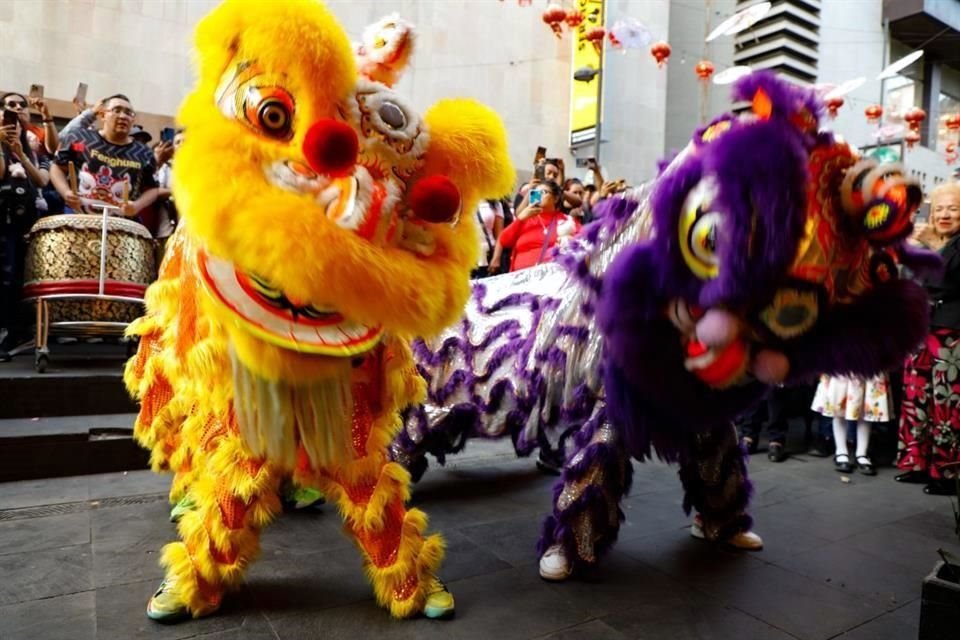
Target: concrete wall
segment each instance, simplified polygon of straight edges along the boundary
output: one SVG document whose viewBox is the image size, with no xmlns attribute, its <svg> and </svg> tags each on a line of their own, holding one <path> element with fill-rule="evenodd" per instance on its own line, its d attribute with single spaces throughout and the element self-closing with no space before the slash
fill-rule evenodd
<svg viewBox="0 0 960 640">
<path fill-rule="evenodd" d="M 656 169 L 656 161 L 663 153 L 666 124 L 665 119 L 667 104 L 667 75 L 665 69 L 658 68 L 648 48 L 618 52 L 608 48 L 605 63 L 607 68 L 604 87 L 604 117 L 601 162 L 607 177 L 613 179 L 623 178 L 632 184 L 654 177 Z M 630 17 L 643 22 L 652 33 L 655 39 L 668 39 L 670 27 L 669 0 L 607 0 L 607 24 L 612 25 L 619 19 Z"/>
<path fill-rule="evenodd" d="M 669 116 L 666 120 L 665 151 L 680 150 L 688 143 L 695 128 L 703 122 L 730 109 L 730 86 L 701 82 L 694 72 L 694 67 L 702 58 L 714 62 L 716 73 L 733 66 L 734 40 L 730 37 L 723 36 L 707 44 L 704 39 L 720 22 L 736 11 L 736 0 L 673 0 L 670 5 L 670 41 L 673 51 L 667 70 L 668 81 L 667 102 Z"/>
<path fill-rule="evenodd" d="M 860 88 L 844 97 L 845 103 L 836 119 L 828 124 L 851 143 L 861 146 L 876 143 L 872 135 L 877 126 L 867 124 L 864 111 L 867 106 L 880 102 L 880 83 L 875 79 L 883 67 L 884 36 L 882 22 L 882 4 L 873 0 L 824 0 L 821 4 L 821 24 L 819 48 L 819 73 L 818 82 L 836 84 L 862 76 L 867 77 L 867 82 Z"/>
<path fill-rule="evenodd" d="M 5 90 L 27 91 L 31 83 L 44 84 L 46 96 L 57 102 L 57 115 L 69 115 L 69 103 L 81 81 L 89 85 L 88 101 L 117 92 L 128 94 L 139 113 L 172 116 L 191 81 L 188 40 L 193 25 L 214 2 L 206 0 L 35 0 L 1 0 L 0 6 L 0 86 Z M 147 116 L 144 123 L 149 128 L 159 128 L 167 119 Z"/>
</svg>

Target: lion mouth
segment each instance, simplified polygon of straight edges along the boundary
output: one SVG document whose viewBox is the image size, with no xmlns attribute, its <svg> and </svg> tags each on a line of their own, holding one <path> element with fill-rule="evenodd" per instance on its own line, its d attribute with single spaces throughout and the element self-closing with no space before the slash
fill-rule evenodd
<svg viewBox="0 0 960 640">
<path fill-rule="evenodd" d="M 318 174 L 302 163 L 294 160 L 281 160 L 265 164 L 264 175 L 272 185 L 287 191 L 312 197 L 314 203 L 326 217 L 340 227 L 369 240 L 382 239 L 392 220 L 397 198 L 390 195 L 390 187 L 374 179 L 366 166 L 358 165 L 351 176 L 334 178 Z"/>
<path fill-rule="evenodd" d="M 350 320 L 334 309 L 317 307 L 292 300 L 281 290 L 274 288 L 264 278 L 241 271 L 232 262 L 212 256 L 201 250 L 198 254 L 199 271 L 204 284 L 214 300 L 234 315 L 237 323 L 245 330 L 264 341 L 279 347 L 302 353 L 336 357 L 353 357 L 367 352 L 379 342 L 383 333 L 382 327 L 365 325 Z"/>
</svg>

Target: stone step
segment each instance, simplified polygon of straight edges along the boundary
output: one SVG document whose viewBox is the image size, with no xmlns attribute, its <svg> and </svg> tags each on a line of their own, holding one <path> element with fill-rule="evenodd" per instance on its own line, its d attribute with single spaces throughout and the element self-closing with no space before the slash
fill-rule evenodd
<svg viewBox="0 0 960 640">
<path fill-rule="evenodd" d="M 133 426 L 135 414 L 120 414 L 0 419 L 0 482 L 103 473 L 147 468 L 149 454 L 133 441 Z"/>
<path fill-rule="evenodd" d="M 51 345 L 50 363 L 46 373 L 35 372 L 32 354 L 23 354 L 6 363 L 0 363 L 0 418 L 22 418 L 130 413 L 137 411 L 136 405 L 129 397 L 122 381 L 123 366 L 126 359 L 126 351 L 123 345 Z"/>
</svg>

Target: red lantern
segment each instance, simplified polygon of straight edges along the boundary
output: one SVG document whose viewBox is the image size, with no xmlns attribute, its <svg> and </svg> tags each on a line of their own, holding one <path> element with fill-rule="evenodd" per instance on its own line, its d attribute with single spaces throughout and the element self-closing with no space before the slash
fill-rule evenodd
<svg viewBox="0 0 960 640">
<path fill-rule="evenodd" d="M 586 31 L 583 37 L 586 40 L 592 43 L 598 53 L 599 54 L 603 47 L 604 39 L 606 36 L 606 31 L 603 27 L 595 26 Z"/>
<path fill-rule="evenodd" d="M 837 118 L 839 108 L 843 106 L 845 102 L 841 96 L 836 96 L 828 99 L 825 103 L 830 118 Z"/>
<path fill-rule="evenodd" d="M 960 113 L 956 113 L 948 116 L 945 121 L 945 124 L 948 130 L 953 131 L 960 130 Z"/>
<path fill-rule="evenodd" d="M 882 117 L 883 113 L 883 109 L 881 105 L 877 104 L 874 104 L 867 107 L 864 112 L 866 116 L 868 123 L 874 124 L 879 122 Z"/>
<path fill-rule="evenodd" d="M 617 38 L 612 31 L 606 34 L 612 48 L 619 50 L 621 50 L 623 47 L 622 43 Z"/>
<path fill-rule="evenodd" d="M 561 25 L 566 21 L 567 13 L 561 6 L 554 4 L 550 4 L 542 15 L 542 19 L 552 30 L 558 39 L 562 37 L 562 30 Z"/>
<path fill-rule="evenodd" d="M 658 41 L 652 45 L 650 51 L 657 62 L 658 67 L 662 67 L 670 56 L 671 52 L 671 47 L 666 41 Z"/>
<path fill-rule="evenodd" d="M 702 81 L 708 81 L 715 71 L 715 67 L 713 63 L 708 60 L 701 60 L 695 65 L 694 70 L 696 74 L 700 79 Z"/>
<path fill-rule="evenodd" d="M 922 109 L 917 107 L 913 107 L 904 114 L 904 120 L 908 125 L 911 131 L 919 131 L 921 123 L 926 119 L 926 112 Z"/>
<path fill-rule="evenodd" d="M 920 141 L 921 137 L 917 131 L 910 129 L 912 130 L 907 131 L 904 137 L 908 149 L 912 149 L 915 144 Z"/>
<path fill-rule="evenodd" d="M 565 21 L 569 28 L 574 29 L 584 22 L 585 17 L 583 13 L 574 9 L 570 9 L 566 12 Z"/>
</svg>

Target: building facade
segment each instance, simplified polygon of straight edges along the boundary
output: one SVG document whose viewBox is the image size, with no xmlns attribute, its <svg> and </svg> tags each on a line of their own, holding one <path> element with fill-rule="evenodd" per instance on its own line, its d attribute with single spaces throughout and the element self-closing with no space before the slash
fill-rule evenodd
<svg viewBox="0 0 960 640">
<path fill-rule="evenodd" d="M 836 120 L 829 125 L 857 146 L 898 145 L 898 138 L 877 140 L 878 127 L 867 123 L 862 110 L 873 102 L 885 105 L 884 125 L 897 126 L 907 106 L 923 106 L 928 114 L 920 146 L 900 154 L 928 189 L 954 171 L 942 159 L 948 135 L 937 116 L 960 110 L 960 0 L 773 0 L 773 9 L 748 31 L 705 43 L 705 36 L 725 18 L 759 0 L 565 0 L 564 6 L 604 4 L 606 26 L 627 18 L 642 22 L 654 38 L 671 44 L 672 54 L 663 68 L 657 66 L 646 47 L 619 52 L 607 47 L 602 73 L 602 141 L 599 158 L 608 177 L 637 182 L 654 177 L 657 159 L 687 144 L 694 127 L 729 108 L 729 88 L 698 80 L 693 67 L 701 58 L 712 61 L 718 72 L 737 64 L 773 69 L 804 84 L 837 83 L 864 75 L 869 81 L 849 95 Z M 534 0 L 529 7 L 512 0 L 326 0 L 353 40 L 359 39 L 364 26 L 393 11 L 418 26 L 418 50 L 398 89 L 421 111 L 443 96 L 477 97 L 501 113 L 510 135 L 511 154 L 521 179 L 529 175 L 535 148 L 545 146 L 549 156 L 565 158 L 569 175 L 582 175 L 574 159 L 595 155 L 592 141 L 571 147 L 571 123 L 575 94 L 574 37 L 567 31 L 558 39 L 540 19 L 548 0 Z M 130 96 L 144 125 L 155 133 L 170 122 L 192 82 L 190 39 L 195 24 L 218 0 L 27 0 L 0 3 L 0 89 L 26 92 L 31 84 L 43 84 L 56 114 L 68 118 L 78 81 L 89 84 L 89 100 L 120 91 Z M 882 84 L 874 79 L 885 63 L 922 46 L 926 52 L 922 60 Z"/>
</svg>

